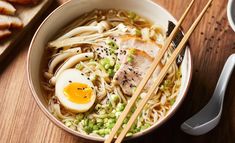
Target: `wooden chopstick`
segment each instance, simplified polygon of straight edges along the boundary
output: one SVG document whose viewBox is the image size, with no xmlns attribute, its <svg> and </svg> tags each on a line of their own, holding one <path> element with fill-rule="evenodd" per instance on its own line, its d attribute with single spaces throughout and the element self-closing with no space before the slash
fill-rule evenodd
<svg viewBox="0 0 235 143">
<path fill-rule="evenodd" d="M 203 10 L 197 18 L 193 24 L 190 28 L 188 32 L 186 33 L 184 37 L 181 41 L 180 43 L 173 53 L 170 58 L 167 62 L 166 64 L 161 71 L 156 80 L 154 84 L 149 90 L 147 94 L 142 100 L 135 111 L 132 115 L 130 119 L 125 127 L 119 135 L 115 143 L 120 143 L 123 139 L 130 128 L 147 102 L 151 96 L 152 94 L 155 90 L 160 84 L 164 78 L 168 70 L 172 64 L 176 59 L 177 57 L 180 53 L 184 47 L 186 43 L 200 21 L 213 0 L 209 0 L 207 4 L 204 8 Z"/>
<path fill-rule="evenodd" d="M 163 48 L 162 47 L 160 51 L 154 60 L 153 63 L 142 80 L 141 81 L 132 97 L 129 101 L 129 102 L 122 113 L 121 114 L 111 132 L 109 136 L 105 141 L 104 143 L 110 143 L 114 137 L 118 130 L 122 124 L 124 120 L 131 108 L 134 104 L 137 98 L 141 92 L 143 88 L 146 84 L 149 79 L 156 68 L 160 61 L 164 55 L 164 54 L 168 48 L 171 43 L 171 42 L 178 31 L 179 28 L 186 16 L 193 4 L 195 0 L 192 0 L 191 2 L 177 24 L 174 29 L 171 33 L 169 37 L 167 38 L 166 43 Z"/>
</svg>

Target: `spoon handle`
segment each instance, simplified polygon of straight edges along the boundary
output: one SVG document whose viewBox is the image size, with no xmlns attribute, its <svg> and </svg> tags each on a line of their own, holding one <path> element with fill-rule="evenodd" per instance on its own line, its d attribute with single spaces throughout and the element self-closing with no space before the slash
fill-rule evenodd
<svg viewBox="0 0 235 143">
<path fill-rule="evenodd" d="M 234 67 L 235 65 L 235 54 L 231 54 L 233 55 L 230 55 L 226 62 L 224 67 L 220 76 L 215 90 L 213 96 L 219 96 L 216 98 L 219 98 L 223 100 L 224 94 L 224 93 L 226 90 L 227 85 L 229 81 L 231 75 Z"/>
</svg>

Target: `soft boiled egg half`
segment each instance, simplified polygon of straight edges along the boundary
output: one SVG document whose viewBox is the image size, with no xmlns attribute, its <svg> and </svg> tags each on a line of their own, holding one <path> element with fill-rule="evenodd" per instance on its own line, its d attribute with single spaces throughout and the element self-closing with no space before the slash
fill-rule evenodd
<svg viewBox="0 0 235 143">
<path fill-rule="evenodd" d="M 68 69 L 64 71 L 57 77 L 55 88 L 55 93 L 62 105 L 67 109 L 71 111 L 76 113 L 81 112 L 85 112 L 91 108 L 95 101 L 96 97 L 93 84 L 83 73 L 76 69 Z"/>
</svg>

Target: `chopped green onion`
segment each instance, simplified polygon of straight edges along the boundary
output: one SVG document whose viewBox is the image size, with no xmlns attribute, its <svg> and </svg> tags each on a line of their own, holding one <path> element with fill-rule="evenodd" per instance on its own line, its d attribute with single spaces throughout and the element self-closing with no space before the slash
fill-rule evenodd
<svg viewBox="0 0 235 143">
<path fill-rule="evenodd" d="M 102 127 L 104 123 L 102 122 L 98 122 L 97 125 L 98 127 Z"/>
<path fill-rule="evenodd" d="M 128 52 L 129 55 L 131 55 L 135 54 L 136 50 L 137 49 L 131 48 Z"/>
<path fill-rule="evenodd" d="M 114 72 L 118 71 L 119 67 L 120 69 L 120 64 L 116 64 L 114 67 Z"/>
<path fill-rule="evenodd" d="M 85 126 L 84 129 L 85 132 L 90 133 L 92 132 L 93 128 L 89 127 L 90 126 Z"/>
<path fill-rule="evenodd" d="M 98 130 L 99 129 L 98 125 L 94 125 L 93 128 L 93 130 Z"/>
<path fill-rule="evenodd" d="M 102 114 L 106 114 L 106 111 L 104 110 L 100 110 L 99 112 L 102 116 Z"/>
<path fill-rule="evenodd" d="M 111 99 L 113 102 L 117 102 L 119 98 L 120 97 L 116 94 L 111 94 Z"/>
<path fill-rule="evenodd" d="M 170 101 L 170 105 L 173 105 L 175 103 L 175 99 L 171 99 Z"/>
<path fill-rule="evenodd" d="M 132 136 L 134 134 L 130 132 L 129 131 L 126 135 L 128 138 L 128 136 Z"/>
<path fill-rule="evenodd" d="M 74 67 L 78 70 L 81 70 L 83 67 L 83 65 L 79 63 L 80 64 L 78 64 Z"/>
<path fill-rule="evenodd" d="M 117 51 L 118 47 L 118 46 L 113 40 L 109 39 L 105 42 L 109 45 L 109 48 L 110 46 L 111 50 L 110 49 L 111 53 L 114 53 L 116 49 Z"/>
<path fill-rule="evenodd" d="M 121 103 L 118 103 L 117 107 L 116 108 L 117 111 L 123 111 L 125 107 L 125 104 Z"/>
<path fill-rule="evenodd" d="M 108 73 L 110 77 L 114 76 L 115 73 L 114 72 L 112 69 L 108 69 Z"/>
<path fill-rule="evenodd" d="M 141 31 L 139 29 L 135 29 L 135 34 L 136 36 L 141 37 Z"/>
<path fill-rule="evenodd" d="M 84 118 L 84 115 L 80 113 L 81 114 L 77 114 L 76 117 L 77 120 L 80 121 Z"/>
<path fill-rule="evenodd" d="M 127 124 L 128 120 L 126 117 L 123 122 L 125 124 Z"/>
<path fill-rule="evenodd" d="M 121 112 L 116 112 L 115 115 L 117 119 L 121 114 Z"/>
<path fill-rule="evenodd" d="M 148 123 L 144 124 L 146 125 L 141 126 L 141 130 L 144 130 L 150 127 L 151 125 Z"/>
<path fill-rule="evenodd" d="M 100 64 L 103 66 L 105 66 L 105 65 L 110 63 L 109 58 L 105 58 L 100 60 Z"/>
<path fill-rule="evenodd" d="M 135 20 L 137 17 L 136 13 L 132 12 L 129 12 L 128 17 L 132 19 L 133 20 Z"/>
<path fill-rule="evenodd" d="M 68 121 L 64 123 L 66 124 L 65 125 L 68 127 L 72 125 L 73 124 L 69 121 Z"/>
<path fill-rule="evenodd" d="M 130 64 L 131 61 L 132 63 L 134 59 L 132 58 L 134 57 L 129 56 L 128 55 L 127 60 Z"/>
<path fill-rule="evenodd" d="M 108 69 L 112 66 L 110 64 L 106 64 L 104 67 L 106 69 Z"/>
<path fill-rule="evenodd" d="M 95 120 L 99 123 L 103 122 L 103 119 L 99 118 L 98 118 Z"/>
</svg>

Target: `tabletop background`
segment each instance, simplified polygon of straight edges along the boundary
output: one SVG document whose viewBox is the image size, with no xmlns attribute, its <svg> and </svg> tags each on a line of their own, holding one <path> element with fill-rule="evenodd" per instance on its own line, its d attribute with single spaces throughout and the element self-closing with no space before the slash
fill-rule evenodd
<svg viewBox="0 0 235 143">
<path fill-rule="evenodd" d="M 224 108 L 221 121 L 217 127 L 210 132 L 204 135 L 196 137 L 185 134 L 180 129 L 180 124 L 186 119 L 202 108 L 208 101 L 212 95 L 224 63 L 230 54 L 235 53 L 235 34 L 229 26 L 227 21 L 226 10 L 227 0 L 214 0 L 213 4 L 193 34 L 189 41 L 190 42 L 193 61 L 193 77 L 189 91 L 185 100 L 174 116 L 165 124 L 155 131 L 142 137 L 128 142 L 135 143 L 192 143 L 235 143 L 235 71 L 234 71 L 228 86 L 225 99 Z M 36 29 L 41 22 L 52 10 L 58 6 L 57 2 L 54 2 L 49 9 L 39 18 L 37 22 L 11 53 L 1 64 L 0 69 L 0 143 L 19 142 L 25 142 L 36 143 L 40 142 L 51 143 L 63 142 L 70 143 L 90 143 L 89 141 L 76 137 L 64 131 L 52 123 L 41 111 L 34 100 L 28 87 L 26 69 L 26 61 L 27 53 L 30 41 Z M 178 19 L 191 0 L 154 0 L 159 4 L 167 9 Z M 185 21 L 182 28 L 187 29 L 191 23 L 197 16 L 206 2 L 206 0 L 196 0 L 193 10 L 191 10 L 190 15 Z"/>
</svg>

